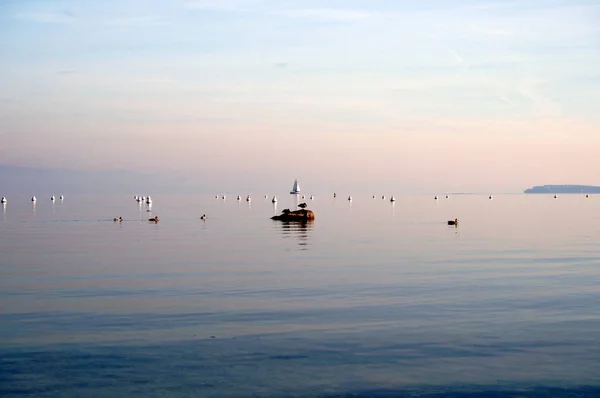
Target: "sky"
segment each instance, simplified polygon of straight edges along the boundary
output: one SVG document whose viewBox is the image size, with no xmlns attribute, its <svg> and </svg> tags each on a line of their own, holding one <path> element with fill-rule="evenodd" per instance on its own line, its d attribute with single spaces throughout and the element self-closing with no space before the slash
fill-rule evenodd
<svg viewBox="0 0 600 398">
<path fill-rule="evenodd" d="M 600 184 L 600 1 L 568 0 L 360 0 L 175 0 L 169 1 L 147 0 L 0 0 L 0 163 L 4 165 L 97 172 L 106 170 L 187 176 L 209 192 L 274 185 L 288 190 L 296 176 L 304 186 L 322 187 L 353 186 L 392 192 L 518 192 L 535 184 Z"/>
</svg>

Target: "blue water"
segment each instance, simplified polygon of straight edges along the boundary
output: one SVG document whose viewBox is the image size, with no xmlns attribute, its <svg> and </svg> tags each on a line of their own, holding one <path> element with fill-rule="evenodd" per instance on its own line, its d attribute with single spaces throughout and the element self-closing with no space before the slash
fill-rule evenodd
<svg viewBox="0 0 600 398">
<path fill-rule="evenodd" d="M 27 197 L 10 197 L 0 219 L 0 396 L 123 397 L 133 396 L 236 397 L 369 397 L 600 396 L 600 196 L 500 195 L 455 195 L 435 201 L 432 196 L 398 196 L 395 203 L 365 195 L 346 200 L 347 195 L 323 194 L 308 202 L 317 219 L 307 225 L 272 221 L 269 216 L 296 205 L 295 196 L 280 193 L 277 206 L 257 195 L 250 204 L 231 195 L 224 201 L 210 196 L 153 195 L 153 207 L 139 206 L 129 194 L 105 197 L 71 196 L 54 204 L 40 197 L 34 208 Z M 456 229 L 445 222 L 456 217 L 461 221 Z M 159 224 L 146 221 L 158 214 Z M 120 215 L 125 221 L 116 224 L 112 219 Z"/>
</svg>

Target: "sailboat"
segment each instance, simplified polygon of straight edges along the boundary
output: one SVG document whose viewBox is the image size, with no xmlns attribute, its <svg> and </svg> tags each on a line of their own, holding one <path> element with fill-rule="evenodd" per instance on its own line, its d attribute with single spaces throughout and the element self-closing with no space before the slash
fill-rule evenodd
<svg viewBox="0 0 600 398">
<path fill-rule="evenodd" d="M 298 194 L 300 193 L 300 189 L 297 178 L 295 179 L 293 187 L 291 192 L 289 193 L 292 194 Z"/>
</svg>

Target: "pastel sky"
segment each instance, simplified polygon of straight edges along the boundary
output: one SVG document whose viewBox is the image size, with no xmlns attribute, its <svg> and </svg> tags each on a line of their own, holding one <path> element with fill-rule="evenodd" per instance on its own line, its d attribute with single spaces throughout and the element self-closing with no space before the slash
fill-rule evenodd
<svg viewBox="0 0 600 398">
<path fill-rule="evenodd" d="M 210 182 L 210 190 L 224 190 L 237 184 L 269 183 L 290 185 L 295 176 L 308 185 L 327 187 L 333 182 L 406 192 L 470 191 L 517 192 L 531 185 L 559 183 L 600 184 L 600 2 L 596 0 L 332 0 L 326 1 L 304 0 L 122 0 L 3 0 L 0 4 L 0 164 L 80 170 L 127 170 L 160 174 L 176 172 Z"/>
</svg>

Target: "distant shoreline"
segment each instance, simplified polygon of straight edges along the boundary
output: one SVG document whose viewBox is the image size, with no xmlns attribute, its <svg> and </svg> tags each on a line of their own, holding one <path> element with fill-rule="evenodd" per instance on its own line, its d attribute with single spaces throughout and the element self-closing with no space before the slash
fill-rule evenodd
<svg viewBox="0 0 600 398">
<path fill-rule="evenodd" d="M 545 185 L 541 186 L 535 186 L 531 188 L 524 190 L 524 194 L 556 194 L 560 193 L 565 194 L 596 194 L 600 193 L 600 186 L 582 185 Z"/>
</svg>

